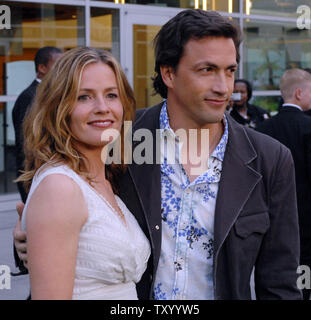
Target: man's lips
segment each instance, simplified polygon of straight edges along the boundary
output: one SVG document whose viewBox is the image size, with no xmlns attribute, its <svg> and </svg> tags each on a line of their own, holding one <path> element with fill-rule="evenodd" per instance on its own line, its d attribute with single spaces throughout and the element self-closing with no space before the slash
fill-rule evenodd
<svg viewBox="0 0 311 320">
<path fill-rule="evenodd" d="M 222 106 L 227 103 L 227 99 L 205 99 L 205 101 L 206 101 L 210 104 L 217 106 Z"/>
</svg>

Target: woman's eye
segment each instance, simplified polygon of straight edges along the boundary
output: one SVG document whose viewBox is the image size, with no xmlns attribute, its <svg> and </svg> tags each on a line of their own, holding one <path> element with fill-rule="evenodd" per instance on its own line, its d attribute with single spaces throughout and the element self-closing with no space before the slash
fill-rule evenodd
<svg viewBox="0 0 311 320">
<path fill-rule="evenodd" d="M 114 93 L 109 93 L 108 95 L 107 93 L 107 98 L 112 99 L 114 99 L 118 97 L 118 95 Z"/>
<path fill-rule="evenodd" d="M 85 101 L 89 99 L 91 97 L 88 95 L 81 95 L 79 96 L 78 97 L 78 101 Z"/>
</svg>

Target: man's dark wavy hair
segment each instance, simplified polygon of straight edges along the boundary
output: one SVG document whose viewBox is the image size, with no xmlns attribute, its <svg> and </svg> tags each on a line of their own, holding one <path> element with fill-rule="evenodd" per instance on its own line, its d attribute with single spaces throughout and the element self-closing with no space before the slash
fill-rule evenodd
<svg viewBox="0 0 311 320">
<path fill-rule="evenodd" d="M 171 66 L 175 72 L 182 56 L 185 44 L 191 39 L 201 39 L 208 36 L 231 38 L 235 44 L 236 52 L 236 59 L 238 64 L 240 59 L 239 52 L 239 46 L 241 42 L 241 35 L 239 27 L 238 27 L 227 18 L 223 17 L 218 13 L 214 11 L 206 11 L 199 9 L 190 9 L 182 11 L 170 20 L 164 25 L 154 39 L 155 55 L 155 76 L 153 79 L 153 84 L 155 92 L 161 95 L 162 98 L 167 98 L 167 88 L 161 77 L 160 66 Z"/>
</svg>

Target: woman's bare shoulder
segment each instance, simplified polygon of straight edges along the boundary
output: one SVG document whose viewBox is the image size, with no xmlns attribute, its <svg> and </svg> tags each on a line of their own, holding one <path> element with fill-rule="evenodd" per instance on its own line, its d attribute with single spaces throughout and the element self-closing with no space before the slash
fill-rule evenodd
<svg viewBox="0 0 311 320">
<path fill-rule="evenodd" d="M 88 215 L 86 203 L 81 189 L 75 181 L 67 175 L 59 173 L 55 173 L 45 176 L 34 191 L 29 202 L 27 213 L 28 216 L 30 211 L 35 215 L 42 212 L 46 218 L 53 217 L 53 220 L 58 221 L 63 221 L 73 220 L 80 224 L 81 223 L 85 223 Z"/>
</svg>

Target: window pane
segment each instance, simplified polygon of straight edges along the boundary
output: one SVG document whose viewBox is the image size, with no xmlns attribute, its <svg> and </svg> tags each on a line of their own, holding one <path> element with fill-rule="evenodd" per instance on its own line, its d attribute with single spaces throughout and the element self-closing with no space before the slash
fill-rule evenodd
<svg viewBox="0 0 311 320">
<path fill-rule="evenodd" d="M 19 95 L 35 78 L 35 73 L 34 58 L 38 49 L 45 46 L 54 46 L 59 48 L 65 50 L 81 45 L 85 45 L 85 30 L 84 7 L 47 4 L 42 4 L 2 1 L 0 5 L 8 5 L 11 12 L 11 29 L 6 29 L 0 30 L 0 95 L 15 96 Z M 10 192 L 16 191 L 16 184 L 12 182 L 16 175 L 15 162 L 15 134 L 12 121 L 12 110 L 14 105 L 14 101 L 10 101 L 5 103 L 0 103 L 0 194 Z"/>
<path fill-rule="evenodd" d="M 91 32 L 90 38 L 92 47 L 104 49 L 110 51 L 118 61 L 120 56 L 119 23 L 119 10 L 102 8 L 91 8 L 91 20 L 90 24 Z"/>
<path fill-rule="evenodd" d="M 133 25 L 133 37 L 134 71 L 134 92 L 137 104 L 137 108 L 144 108 L 160 103 L 163 99 L 158 95 L 153 95 L 153 83 L 152 78 L 154 75 L 154 52 L 152 44 L 153 39 L 160 29 L 160 26 L 144 25 Z"/>
<path fill-rule="evenodd" d="M 297 8 L 301 5 L 306 5 L 311 7 L 311 0 L 273 0 L 275 1 L 267 0 L 244 0 L 244 8 L 245 8 L 244 12 L 246 13 L 247 7 L 250 7 L 250 14 L 265 15 L 274 15 L 279 16 L 296 18 L 298 16 L 296 12 L 297 12 Z"/>
<path fill-rule="evenodd" d="M 29 71 L 20 70 L 15 74 L 5 74 L 7 69 L 6 64 L 15 61 L 33 61 L 35 54 L 40 47 L 49 46 L 54 46 L 63 49 L 67 49 L 85 44 L 84 9 L 83 7 L 47 4 L 41 4 L 23 3 L 5 1 L 1 3 L 9 6 L 11 10 L 11 22 L 12 28 L 9 30 L 2 30 L 0 33 L 0 95 L 17 95 L 21 91 L 8 92 L 6 84 L 3 79 L 9 76 L 14 77 L 19 80 L 22 73 Z M 20 87 L 26 88 L 29 83 L 23 83 Z M 33 80 L 34 73 L 31 80 Z"/>
<path fill-rule="evenodd" d="M 9 130 L 5 129 L 9 129 L 13 130 L 13 128 L 8 128 L 8 124 L 11 117 L 11 115 L 8 111 L 8 103 L 0 103 L 0 194 L 7 193 L 17 192 L 17 185 L 12 181 L 16 178 L 15 153 L 15 145 L 11 143 L 16 141 L 8 141 L 11 137 Z"/>
<path fill-rule="evenodd" d="M 278 110 L 280 104 L 281 98 L 281 96 L 253 96 L 250 102 L 255 105 L 259 106 L 269 111 L 271 115 L 274 115 Z"/>
<path fill-rule="evenodd" d="M 244 28 L 243 58 L 244 68 L 244 77 L 252 82 L 255 90 L 279 90 L 279 82 L 281 77 L 285 70 L 293 67 L 304 68 L 311 67 L 311 55 L 310 48 L 311 30 L 301 30 L 297 29 L 295 24 L 280 22 L 280 23 L 249 21 L 245 21 Z"/>
</svg>

